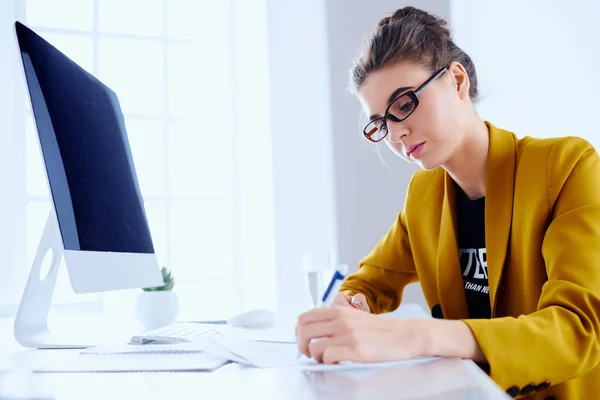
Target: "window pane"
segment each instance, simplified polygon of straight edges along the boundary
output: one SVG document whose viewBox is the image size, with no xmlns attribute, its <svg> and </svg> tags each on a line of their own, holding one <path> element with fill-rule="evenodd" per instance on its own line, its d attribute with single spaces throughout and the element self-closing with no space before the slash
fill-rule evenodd
<svg viewBox="0 0 600 400">
<path fill-rule="evenodd" d="M 126 123 L 128 135 L 140 188 L 143 196 L 163 196 L 165 193 L 165 153 L 163 139 L 163 125 L 162 121 L 145 120 L 135 119 L 127 119 Z"/>
<path fill-rule="evenodd" d="M 41 36 L 72 60 L 87 71 L 93 74 L 94 68 L 93 41 L 91 37 L 87 37 L 82 35 L 72 34 L 43 33 Z"/>
<path fill-rule="evenodd" d="M 179 299 L 180 309 L 178 320 L 218 320 L 227 319 L 233 316 L 238 311 L 236 308 L 237 294 L 233 282 L 229 280 L 188 283 L 178 282 L 178 271 L 172 271 L 176 281 L 174 289 Z"/>
<path fill-rule="evenodd" d="M 93 26 L 93 0 L 26 0 L 26 12 L 28 25 L 35 27 L 40 27 L 70 29 L 91 30 Z"/>
<path fill-rule="evenodd" d="M 163 77 L 164 61 L 162 45 L 159 41 L 126 39 L 101 38 L 99 46 L 99 77 L 113 90 L 117 93 L 124 113 L 155 116 L 163 114 L 164 81 Z"/>
<path fill-rule="evenodd" d="M 166 220 L 166 207 L 164 203 L 159 201 L 145 201 L 145 208 L 150 228 L 155 251 L 160 266 L 168 265 L 167 256 L 167 234 L 166 229 L 167 225 Z"/>
<path fill-rule="evenodd" d="M 230 50 L 226 47 L 210 45 L 172 44 L 168 51 L 168 91 L 169 113 L 176 117 L 201 117 L 205 118 L 226 117 L 232 113 L 230 82 L 232 75 L 230 71 Z"/>
<path fill-rule="evenodd" d="M 168 139 L 169 145 L 169 169 L 170 191 L 172 196 L 179 197 L 213 198 L 217 197 L 221 198 L 230 197 L 232 193 L 233 177 L 233 149 L 231 129 L 230 125 L 207 121 L 199 122 L 189 121 L 191 122 L 171 122 Z"/>
<path fill-rule="evenodd" d="M 98 7 L 99 29 L 104 32 L 157 36 L 161 35 L 163 31 L 163 0 L 98 0 Z"/>
<path fill-rule="evenodd" d="M 45 168 L 42 155 L 40 148 L 37 130 L 34 124 L 33 117 L 29 116 L 26 121 L 26 183 L 27 193 L 30 195 L 37 195 L 48 196 L 49 194 L 48 186 Z"/>
<path fill-rule="evenodd" d="M 171 218 L 171 250 L 172 268 L 181 279 L 203 279 L 217 277 L 232 277 L 233 251 L 233 209 L 230 203 L 222 201 L 177 201 L 172 203 L 170 212 Z"/>
<path fill-rule="evenodd" d="M 229 1 L 225 0 L 218 1 L 202 0 L 193 1 L 187 0 L 167 0 L 167 33 L 170 38 L 177 39 L 186 39 L 207 41 L 214 42 L 226 42 L 229 40 L 230 24 L 230 16 Z"/>
</svg>

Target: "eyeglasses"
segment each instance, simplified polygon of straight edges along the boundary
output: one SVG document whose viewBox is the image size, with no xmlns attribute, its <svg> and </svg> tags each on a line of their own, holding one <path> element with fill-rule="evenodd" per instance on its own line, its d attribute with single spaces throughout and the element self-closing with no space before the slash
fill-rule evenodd
<svg viewBox="0 0 600 400">
<path fill-rule="evenodd" d="M 411 90 L 404 92 L 397 97 L 389 104 L 383 117 L 376 118 L 369 122 L 363 131 L 364 136 L 371 142 L 378 142 L 385 138 L 389 132 L 386 121 L 388 119 L 394 122 L 401 122 L 407 119 L 415 110 L 419 104 L 418 94 L 423 90 L 432 82 L 444 73 L 450 67 L 446 66 L 438 71 L 419 87 L 415 91 Z"/>
</svg>

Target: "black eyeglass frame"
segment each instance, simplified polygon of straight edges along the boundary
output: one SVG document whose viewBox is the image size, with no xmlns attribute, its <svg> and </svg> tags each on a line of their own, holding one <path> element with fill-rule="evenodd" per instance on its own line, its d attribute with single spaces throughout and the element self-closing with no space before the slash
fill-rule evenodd
<svg viewBox="0 0 600 400">
<path fill-rule="evenodd" d="M 388 119 L 394 122 L 401 122 L 407 119 L 417 108 L 419 104 L 418 95 L 431 83 L 448 70 L 449 66 L 445 66 L 434 74 L 419 87 L 415 90 L 409 90 L 402 93 L 393 99 L 387 107 L 383 117 L 379 117 L 372 120 L 367 124 L 363 130 L 363 135 L 370 141 L 376 143 L 382 140 L 387 136 L 389 132 L 386 121 Z M 397 101 L 404 96 L 408 96 L 415 105 L 414 107 L 406 117 L 400 119 L 389 113 L 391 106 Z M 376 140 L 371 137 L 375 132 L 368 133 L 367 128 L 372 124 L 378 120 L 382 122 L 382 127 L 377 130 L 385 129 L 385 133 L 381 138 Z"/>
</svg>

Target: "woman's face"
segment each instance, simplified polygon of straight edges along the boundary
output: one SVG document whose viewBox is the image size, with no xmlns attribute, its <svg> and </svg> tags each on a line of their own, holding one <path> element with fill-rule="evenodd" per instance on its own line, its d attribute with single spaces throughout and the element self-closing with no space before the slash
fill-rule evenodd
<svg viewBox="0 0 600 400">
<path fill-rule="evenodd" d="M 387 118 L 388 133 L 384 140 L 392 151 L 407 160 L 419 164 L 423 169 L 430 170 L 446 164 L 464 139 L 465 126 L 469 117 L 469 85 L 467 73 L 460 64 L 453 63 L 447 71 L 423 89 L 418 95 L 419 104 L 412 114 L 402 122 L 395 122 Z M 419 65 L 408 62 L 400 62 L 370 74 L 358 91 L 358 97 L 369 120 L 383 116 L 390 102 L 390 97 L 395 98 L 403 92 L 409 90 L 415 90 L 430 78 L 434 73 Z"/>
</svg>

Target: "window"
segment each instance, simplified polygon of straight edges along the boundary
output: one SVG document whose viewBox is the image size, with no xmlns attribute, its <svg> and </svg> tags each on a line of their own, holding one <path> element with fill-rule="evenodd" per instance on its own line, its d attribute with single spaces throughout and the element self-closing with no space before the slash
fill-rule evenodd
<svg viewBox="0 0 600 400">
<path fill-rule="evenodd" d="M 271 190 L 252 191 L 252 186 L 263 188 L 271 180 L 269 158 L 266 32 L 265 26 L 238 16 L 252 12 L 259 21 L 266 19 L 264 1 L 132 0 L 27 0 L 22 11 L 26 24 L 80 65 L 117 92 L 124 113 L 134 160 L 159 263 L 171 268 L 176 279 L 175 290 L 180 298 L 182 318 L 223 318 L 251 305 L 275 307 Z M 15 251 L 25 251 L 25 272 L 20 279 L 28 274 L 50 207 L 46 179 L 27 93 L 18 88 L 16 98 L 24 120 L 15 124 L 26 133 L 21 149 L 25 161 L 21 164 L 25 182 L 22 195 L 25 244 L 15 246 Z M 52 304 L 76 304 L 98 305 L 115 295 L 120 300 L 138 291 L 109 294 L 75 295 L 70 288 L 63 264 Z M 249 300 L 243 279 L 254 275 L 261 277 L 261 294 Z M 240 37 L 258 40 L 251 55 L 239 42 Z M 253 98 L 250 114 L 237 103 L 251 91 Z M 240 126 L 238 118 L 247 118 L 255 126 Z M 255 141 L 240 139 L 240 135 L 254 135 Z M 256 81 L 265 83 L 257 92 Z"/>
</svg>

